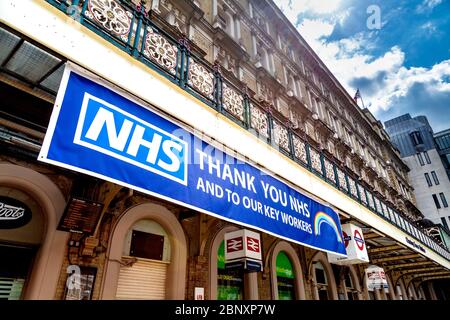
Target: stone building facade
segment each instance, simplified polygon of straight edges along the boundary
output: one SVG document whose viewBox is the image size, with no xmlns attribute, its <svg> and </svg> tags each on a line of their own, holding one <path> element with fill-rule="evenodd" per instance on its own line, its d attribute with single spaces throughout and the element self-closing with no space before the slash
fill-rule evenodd
<svg viewBox="0 0 450 320">
<path fill-rule="evenodd" d="M 433 282 L 449 278 L 450 252 L 424 233 L 418 223 L 422 218 L 407 177 L 408 169 L 378 120 L 366 109 L 361 109 L 272 1 L 224 0 L 143 1 L 95 0 L 74 1 L 31 0 L 22 2 L 5 1 L 0 4 L 0 41 L 5 49 L 1 56 L 1 91 L 7 109 L 1 112 L 0 196 L 10 203 L 29 208 L 42 233 L 33 238 L 22 229 L 0 230 L 0 249 L 13 257 L 24 256 L 22 274 L 9 274 L 14 265 L 4 265 L 0 273 L 15 289 L 8 293 L 10 298 L 37 299 L 193 299 L 197 288 L 204 288 L 204 299 L 428 299 L 445 298 L 446 290 L 435 292 Z M 262 272 L 227 271 L 222 265 L 224 236 L 229 232 L 249 228 L 154 195 L 39 161 L 38 157 L 65 67 L 74 65 L 90 76 L 100 79 L 161 114 L 203 134 L 204 139 L 256 165 L 309 198 L 336 211 L 342 223 L 354 223 L 363 230 L 371 264 L 384 268 L 389 289 L 368 290 L 364 277 L 368 263 L 345 266 L 331 264 L 326 253 L 261 231 Z M 65 218 L 75 213 L 86 216 L 91 232 L 83 231 L 81 224 L 64 229 Z M 8 250 L 8 243 L 20 249 Z M 98 219 L 88 220 L 96 214 Z"/>
</svg>

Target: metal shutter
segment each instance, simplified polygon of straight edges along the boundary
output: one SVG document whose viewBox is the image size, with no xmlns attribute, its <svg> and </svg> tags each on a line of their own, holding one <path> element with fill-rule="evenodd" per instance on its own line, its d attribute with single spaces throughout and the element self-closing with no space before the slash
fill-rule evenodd
<svg viewBox="0 0 450 320">
<path fill-rule="evenodd" d="M 25 280 L 23 279 L 6 278 L 0 277 L 0 300 L 16 300 L 20 299 L 22 291 L 22 290 Z"/>
<path fill-rule="evenodd" d="M 116 297 L 118 299 L 135 299 L 158 300 L 162 300 L 166 298 L 166 281 L 168 262 L 139 258 L 137 260 L 132 266 L 121 266 L 119 276 Z"/>
</svg>

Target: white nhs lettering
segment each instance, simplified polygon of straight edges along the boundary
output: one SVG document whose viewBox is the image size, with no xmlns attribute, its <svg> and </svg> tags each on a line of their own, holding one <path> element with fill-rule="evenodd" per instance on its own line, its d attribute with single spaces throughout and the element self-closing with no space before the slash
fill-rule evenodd
<svg viewBox="0 0 450 320">
<path fill-rule="evenodd" d="M 76 143 L 154 172 L 176 181 L 186 184 L 186 161 L 184 161 L 187 155 L 185 142 L 142 120 L 98 98 L 86 93 L 84 98 L 75 136 L 74 143 Z M 85 123 L 86 115 L 89 112 L 95 115 L 90 124 Z M 106 129 L 107 143 L 107 147 L 105 142 L 100 142 L 99 137 Z M 115 116 L 118 114 L 124 115 L 125 117 L 120 127 Z M 146 155 L 145 160 L 138 157 L 138 153 Z M 99 102 L 96 104 L 88 103 L 91 101 Z M 83 128 L 87 129 L 85 134 L 83 134 Z M 117 153 L 110 150 L 112 149 L 117 150 Z M 165 155 L 165 160 L 160 158 Z"/>
</svg>

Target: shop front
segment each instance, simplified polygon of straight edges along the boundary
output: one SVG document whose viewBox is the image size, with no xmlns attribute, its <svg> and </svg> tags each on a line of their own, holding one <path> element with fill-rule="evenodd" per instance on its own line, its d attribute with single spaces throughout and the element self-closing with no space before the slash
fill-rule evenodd
<svg viewBox="0 0 450 320">
<path fill-rule="evenodd" d="M 67 234 L 56 230 L 56 224 L 64 209 L 65 201 L 59 189 L 48 178 L 33 170 L 17 165 L 6 163 L 0 163 L 0 254 L 1 258 L 0 269 L 0 299 L 12 300 L 25 299 L 53 299 L 57 285 L 57 281 L 64 255 Z"/>
</svg>

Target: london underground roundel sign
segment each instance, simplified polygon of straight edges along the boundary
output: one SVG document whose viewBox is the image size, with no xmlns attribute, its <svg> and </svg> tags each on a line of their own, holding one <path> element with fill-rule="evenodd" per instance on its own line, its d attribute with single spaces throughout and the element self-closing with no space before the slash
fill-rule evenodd
<svg viewBox="0 0 450 320">
<path fill-rule="evenodd" d="M 343 238 L 345 246 L 345 248 L 347 248 L 350 240 L 351 240 L 351 236 L 348 236 L 346 232 L 344 230 L 343 233 Z"/>
<path fill-rule="evenodd" d="M 365 242 L 362 237 L 359 231 L 360 230 L 354 230 L 354 239 L 356 244 L 358 248 L 358 249 L 362 251 L 364 248 L 364 242 Z"/>
</svg>

